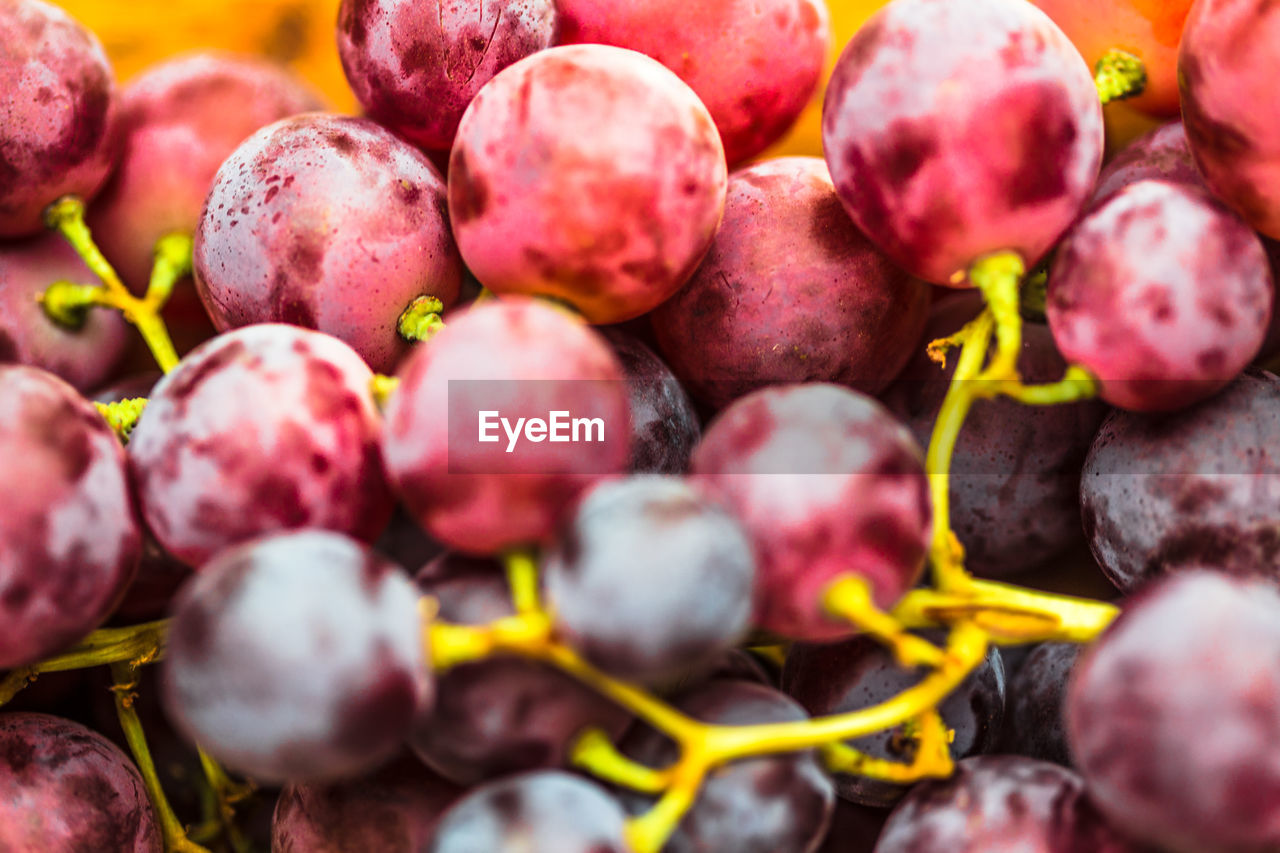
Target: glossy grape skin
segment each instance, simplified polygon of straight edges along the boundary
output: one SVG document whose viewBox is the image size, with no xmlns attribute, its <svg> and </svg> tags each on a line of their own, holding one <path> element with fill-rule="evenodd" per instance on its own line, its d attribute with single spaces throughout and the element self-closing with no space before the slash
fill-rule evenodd
<svg viewBox="0 0 1280 853">
<path fill-rule="evenodd" d="M 0 239 L 34 235 L 44 229 L 43 210 L 62 195 L 74 194 L 88 200 L 99 190 L 114 165 L 119 146 L 117 92 L 113 74 L 99 39 L 59 8 L 42 0 L 8 0 L 0 10 L 0 88 L 7 95 L 0 103 Z"/>
<path fill-rule="evenodd" d="M 883 390 L 905 364 L 923 327 L 929 304 L 929 290 L 890 262 L 854 227 L 836 195 L 824 162 L 815 157 L 789 157 L 763 161 L 730 176 L 724 217 L 708 255 L 687 285 L 650 315 L 661 351 L 694 395 L 714 410 L 765 385 L 807 381 L 830 381 L 873 394 Z"/>
<path fill-rule="evenodd" d="M 393 754 L 407 735 L 415 713 L 430 704 L 433 688 L 423 647 L 416 589 L 400 569 L 360 544 L 338 533 L 310 530 L 266 537 L 220 552 L 181 590 L 174 604 L 172 629 L 165 661 L 164 699 L 171 719 L 182 732 L 228 766 L 265 781 L 328 781 L 365 773 Z"/>
<path fill-rule="evenodd" d="M 428 532 L 444 544 L 470 553 L 491 554 L 508 547 L 541 541 L 551 535 L 576 496 L 596 480 L 625 470 L 629 453 L 628 409 L 620 365 L 602 338 L 566 312 L 532 300 L 519 298 L 483 303 L 451 319 L 446 328 L 406 360 L 399 373 L 400 385 L 388 402 L 383 446 L 387 471 L 408 510 Z M 548 411 L 569 411 L 573 417 L 601 417 L 605 423 L 603 441 L 552 444 L 523 441 L 508 455 L 506 438 L 491 444 L 476 441 L 480 411 L 496 411 L 515 422 L 516 417 L 548 417 Z"/>
<path fill-rule="evenodd" d="M 1051 853 L 1139 853 L 1140 848 L 1126 840 L 1102 819 L 1092 801 L 1086 795 L 1084 782 L 1075 773 L 1059 766 L 1020 756 L 975 756 L 957 763 L 955 772 L 949 779 L 924 781 L 913 788 L 889 817 L 874 853 L 1013 853 L 1018 850 Z"/>
<path fill-rule="evenodd" d="M 1071 751 L 1098 805 L 1115 824 L 1141 839 L 1178 853 L 1244 853 L 1276 849 L 1280 841 L 1280 679 L 1274 662 L 1280 654 L 1280 596 L 1271 584 L 1228 577 L 1214 571 L 1191 571 L 1153 585 L 1131 601 L 1105 634 L 1082 655 L 1067 691 L 1066 716 Z"/>
<path fill-rule="evenodd" d="M 1097 175 L 1104 147 L 1101 107 L 1091 73 L 1071 43 L 1045 14 L 1022 0 L 896 0 L 872 17 L 852 38 L 833 71 L 823 109 L 823 146 L 838 193 L 855 222 L 877 246 L 906 270 L 933 283 L 965 287 L 968 268 L 983 255 L 1002 250 L 1018 251 L 1029 268 L 1051 247 L 1076 216 Z"/>
<path fill-rule="evenodd" d="M 1107 410 L 1097 400 L 1035 408 L 1006 398 L 975 402 L 961 429 L 950 468 L 950 524 L 965 548 L 965 566 L 982 577 L 1001 578 L 1031 572 L 1084 540 L 1078 516 L 1079 476 L 1086 452 Z M 928 444 L 958 358 L 953 349 L 944 368 L 926 356 L 926 342 L 953 334 L 981 312 L 985 303 L 977 292 L 963 292 L 935 306 L 912 359 L 897 381 L 879 397 L 888 408 L 906 423 L 923 447 Z M 1057 349 L 1047 326 L 1026 322 L 1018 368 L 1025 381 L 1040 384 L 1060 380 L 1067 366 Z"/>
<path fill-rule="evenodd" d="M 748 161 L 786 133 L 813 95 L 819 83 L 832 39 L 830 18 L 826 3 L 815 0 L 706 0 L 695 4 L 666 0 L 621 4 L 607 0 L 556 0 L 562 16 L 560 43 L 601 43 L 632 49 L 653 57 L 681 77 L 707 106 L 719 131 L 729 164 Z"/>
<path fill-rule="evenodd" d="M 622 366 L 628 393 L 631 422 L 631 454 L 628 470 L 634 473 L 681 474 L 687 470 L 691 453 L 701 437 L 701 423 L 685 389 L 667 365 L 643 342 L 620 327 L 600 328 Z"/>
<path fill-rule="evenodd" d="M 94 277 L 68 244 L 59 235 L 49 235 L 0 243 L 0 362 L 25 364 L 52 372 L 82 391 L 92 388 L 109 377 L 127 348 L 132 331 L 118 312 L 105 309 L 94 309 L 87 312 L 84 325 L 74 331 L 58 324 L 45 313 L 37 298 L 52 284 L 61 280 L 93 284 Z"/>
<path fill-rule="evenodd" d="M 0 713 L 0 849 L 7 851 L 40 851 L 44 853 L 72 853 L 91 850 L 117 853 L 162 853 L 162 836 L 139 772 L 126 756 L 104 737 L 72 721 L 40 713 Z"/>
<path fill-rule="evenodd" d="M 663 850 L 667 853 L 694 853 L 723 850 L 735 853 L 807 853 L 817 848 L 829 825 L 835 801 L 834 786 L 811 751 L 742 758 L 707 775 L 690 811 L 683 818 Z M 777 690 L 750 682 L 724 680 L 709 683 L 676 699 L 674 705 L 689 716 L 707 723 L 730 726 L 806 720 L 807 716 L 801 707 Z M 644 764 L 656 768 L 666 767 L 679 757 L 675 744 L 651 728 L 635 728 L 622 743 L 623 753 Z M 649 810 L 653 799 L 625 792 L 621 799 L 633 815 Z"/>
<path fill-rule="evenodd" d="M 620 806 L 597 785 L 561 771 L 541 771 L 501 779 L 476 788 L 451 808 L 439 823 L 435 837 L 426 853 L 488 853 L 518 850 L 522 853 L 630 853 L 624 838 L 624 815 Z"/>
<path fill-rule="evenodd" d="M 410 743 L 420 759 L 443 776 L 460 785 L 471 785 L 515 772 L 569 766 L 568 753 L 577 735 L 592 727 L 619 737 L 632 719 L 629 713 L 560 670 L 515 656 L 497 656 L 453 667 L 439 675 L 434 706 L 417 717 Z M 483 624 L 513 615 L 514 608 L 503 568 L 499 562 L 448 553 L 426 565 L 416 578 L 421 594 L 433 596 L 439 605 L 438 618 L 454 624 Z"/>
<path fill-rule="evenodd" d="M 377 851 L 381 853 L 418 853 L 429 843 L 440 816 L 462 793 L 461 789 L 433 774 L 412 756 L 405 755 L 363 778 L 326 785 L 310 784 L 287 784 L 281 792 L 275 806 L 271 836 L 271 853 L 352 853 L 356 851 Z"/>
<path fill-rule="evenodd" d="M 583 495 L 573 515 L 541 562 L 547 597 L 558 634 L 590 662 L 617 677 L 640 682 L 662 682 L 710 663 L 743 638 L 749 627 L 756 562 L 748 536 L 735 518 L 683 479 L 651 475 L 601 483 Z"/>
<path fill-rule="evenodd" d="M 284 322 L 329 333 L 347 343 L 376 371 L 391 372 L 411 346 L 397 331 L 398 317 L 418 295 L 431 295 L 450 308 L 458 297 L 462 270 L 445 211 L 445 187 L 438 172 L 421 152 L 369 120 L 313 113 L 281 120 L 254 133 L 219 167 L 196 232 L 194 266 L 197 288 L 216 325 L 222 330 L 263 322 Z"/>
<path fill-rule="evenodd" d="M 924 671 L 903 669 L 880 642 L 864 635 L 834 644 L 795 644 L 789 651 L 783 673 L 783 690 L 816 718 L 862 709 L 888 700 L 923 680 Z M 992 646 L 984 660 L 938 707 L 945 725 L 955 733 L 950 749 L 954 759 L 993 752 L 1004 728 L 1006 687 L 1003 664 L 999 651 Z M 907 787 L 859 776 L 840 774 L 835 776 L 836 789 L 842 798 L 867 806 L 889 807 L 907 792 Z M 915 749 L 902 743 L 901 726 L 847 742 L 853 748 L 875 757 L 904 762 L 910 761 Z M 930 636 L 931 641 L 943 642 L 944 636 Z"/>
<path fill-rule="evenodd" d="M 849 625 L 830 619 L 820 604 L 825 587 L 838 577 L 852 572 L 868 580 L 876 604 L 889 609 L 916 580 L 921 570 L 931 530 L 931 510 L 922 452 L 908 431 L 872 400 L 842 387 L 817 383 L 764 389 L 737 400 L 712 423 L 695 451 L 691 468 L 700 485 L 727 506 L 747 528 L 758 559 L 754 625 L 796 639 L 834 639 L 853 632 Z"/>
<path fill-rule="evenodd" d="M 265 323 L 223 334 L 193 351 L 157 385 L 127 447 L 131 469 L 146 523 L 164 549 L 195 567 L 223 548 L 272 531 L 310 527 L 336 530 L 371 543 L 386 525 L 394 505 L 383 475 L 378 445 L 383 427 L 368 387 L 373 375 L 353 350 L 333 337 L 290 326 Z"/>
<path fill-rule="evenodd" d="M 464 111 L 478 92 L 495 74 L 522 58 L 552 46 L 557 30 L 558 16 L 554 0 L 503 0 L 487 3 L 482 0 L 343 0 L 338 17 L 338 50 L 348 82 L 368 116 L 423 149 L 449 150 Z"/>
<path fill-rule="evenodd" d="M 1115 412 L 1103 425 L 1086 460 L 1081 483 L 1081 509 L 1085 532 L 1094 555 L 1110 581 L 1127 593 L 1161 575 L 1204 564 L 1232 574 L 1262 573 L 1275 578 L 1280 541 L 1275 525 L 1280 509 L 1280 378 L 1251 369 L 1218 396 L 1177 414 L 1158 418 Z"/>
<path fill-rule="evenodd" d="M 8 489 L 0 519 L 0 669 L 30 664 L 77 641 L 104 622 L 131 580 L 139 558 L 141 536 L 126 476 L 124 452 L 113 432 L 94 408 L 61 379 L 33 367 L 0 365 L 0 463 Z"/>
<path fill-rule="evenodd" d="M 537 294 L 557 297 L 574 306 L 592 323 L 616 323 L 642 315 L 670 297 L 689 278 L 709 246 L 723 212 L 727 178 L 723 149 L 709 113 L 693 92 L 664 66 L 638 53 L 602 45 L 570 45 L 539 52 L 500 72 L 475 98 L 462 119 L 449 164 L 449 213 L 462 257 L 481 283 L 497 294 Z"/>
<path fill-rule="evenodd" d="M 1273 111 L 1257 106 L 1273 101 L 1277 67 L 1274 46 L 1280 37 L 1280 10 L 1267 0 L 1199 0 L 1188 15 L 1180 47 L 1178 65 L 1183 119 L 1192 152 L 1199 168 L 1213 192 L 1244 217 L 1250 225 L 1271 238 L 1280 239 L 1280 125 Z"/>
<path fill-rule="evenodd" d="M 1068 767 L 1072 766 L 1063 714 L 1063 707 L 1068 678 L 1082 649 L 1081 645 L 1068 643 L 1043 643 L 1036 646 L 1016 672 L 1010 675 L 1007 689 L 1008 699 L 1001 751 L 1051 762 Z"/>
<path fill-rule="evenodd" d="M 1269 326 L 1275 290 L 1262 244 L 1246 224 L 1215 200 L 1193 188 L 1145 179 L 1117 192 L 1077 223 L 1057 255 L 1049 275 L 1046 313 L 1053 336 L 1065 359 L 1085 367 L 1101 380 L 1100 397 L 1111 404 L 1134 411 L 1171 411 L 1198 402 L 1221 390 L 1249 364 L 1260 349 Z"/>
</svg>

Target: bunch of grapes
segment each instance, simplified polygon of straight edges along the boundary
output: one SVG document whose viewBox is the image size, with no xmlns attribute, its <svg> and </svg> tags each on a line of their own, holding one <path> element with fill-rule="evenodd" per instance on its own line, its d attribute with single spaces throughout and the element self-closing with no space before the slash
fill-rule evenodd
<svg viewBox="0 0 1280 853">
<path fill-rule="evenodd" d="M 889 0 L 826 67 L 833 34 L 823 0 L 425 0 L 342 0 L 336 46 L 364 116 L 338 115 L 291 73 L 256 58 L 209 52 L 175 58 L 120 87 L 97 38 L 46 0 L 0 0 L 0 828 L 0 851 L 136 853 L 956 853 L 1259 853 L 1280 847 L 1280 379 L 1270 371 L 1280 350 L 1280 122 L 1266 107 L 1280 69 L 1280 6 L 1267 0 L 1113 1 Z M 823 156 L 764 157 L 823 83 Z M 1106 104 L 1123 101 L 1169 122 L 1104 163 Z"/>
</svg>

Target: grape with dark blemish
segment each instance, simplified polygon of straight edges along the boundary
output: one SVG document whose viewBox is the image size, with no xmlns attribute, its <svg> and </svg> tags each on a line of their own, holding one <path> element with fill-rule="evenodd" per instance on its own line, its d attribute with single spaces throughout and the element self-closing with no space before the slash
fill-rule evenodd
<svg viewBox="0 0 1280 853">
<path fill-rule="evenodd" d="M 1067 690 L 1066 717 L 1071 752 L 1100 810 L 1124 830 L 1171 853 L 1249 853 L 1280 848 L 1280 668 L 1280 597 L 1273 584 L 1228 577 L 1209 571 L 1193 571 L 1165 580 L 1132 598 L 1106 633 L 1082 654 Z"/>
<path fill-rule="evenodd" d="M 548 606 L 560 636 L 594 665 L 620 678 L 643 682 L 662 682 L 705 666 L 744 637 L 749 626 L 756 562 L 748 536 L 734 517 L 680 478 L 651 475 L 601 483 L 583 496 L 573 516 L 542 559 Z"/>
<path fill-rule="evenodd" d="M 1263 245 L 1249 227 L 1223 205 L 1193 187 L 1146 179 L 1125 187 L 1090 212 L 1073 229 L 1056 256 L 1049 275 L 1046 314 L 1055 342 L 1067 360 L 1085 367 L 1100 380 L 1100 396 L 1113 405 L 1136 411 L 1168 411 L 1208 398 L 1238 376 L 1259 351 L 1269 326 L 1275 290 Z"/>
<path fill-rule="evenodd" d="M 687 470 L 690 456 L 701 436 L 700 420 L 685 389 L 667 365 L 639 338 L 627 332 L 624 327 L 600 328 L 622 366 L 628 393 L 632 432 L 631 454 L 629 470 L 634 473 L 682 474 Z"/>
<path fill-rule="evenodd" d="M 1127 593 L 1164 574 L 1202 565 L 1233 574 L 1264 574 L 1275 579 L 1280 558 L 1280 434 L 1280 378 L 1252 369 L 1220 394 L 1194 407 L 1163 417 L 1116 412 L 1104 423 L 1086 459 L 1081 486 L 1081 506 L 1085 532 L 1100 567 L 1119 589 Z"/>
<path fill-rule="evenodd" d="M 812 751 L 748 757 L 716 769 L 707 776 L 690 811 L 683 818 L 663 849 L 667 853 L 700 853 L 704 851 L 732 851 L 736 853 L 808 853 L 816 848 L 828 829 L 835 801 L 834 787 Z M 749 682 L 725 680 L 709 683 L 674 700 L 675 706 L 684 713 L 707 724 L 729 726 L 797 722 L 808 718 L 803 708 L 773 688 Z M 622 750 L 635 760 L 655 768 L 667 767 L 680 756 L 673 742 L 647 726 L 635 729 L 623 742 Z M 631 813 L 645 812 L 652 804 L 651 798 L 629 793 L 621 795 Z"/>
<path fill-rule="evenodd" d="M 160 829 L 138 770 L 122 751 L 101 735 L 70 720 L 39 713 L 0 713 L 0 851 L 62 853 L 93 851 L 117 853 L 162 853 L 163 843 Z"/>
<path fill-rule="evenodd" d="M 1010 676 L 1007 689 L 1008 697 L 1004 730 L 1000 751 L 1048 761 L 1068 767 L 1072 766 L 1067 739 L 1063 709 L 1067 682 L 1082 647 L 1078 644 L 1049 642 L 1037 645 L 1014 674 Z"/>
<path fill-rule="evenodd" d="M 141 537 L 126 475 L 124 452 L 115 435 L 95 409 L 69 385 L 51 374 L 27 366 L 0 366 L 0 457 L 7 486 L 0 521 L 0 668 L 18 667 L 37 661 L 81 639 L 106 619 L 133 577 L 139 559 Z"/>
<path fill-rule="evenodd" d="M 447 151 L 451 147 L 461 116 L 476 94 L 495 74 L 518 60 L 551 46 L 557 31 L 558 16 L 554 0 L 500 0 L 486 3 L 481 0 L 343 0 L 338 16 L 338 50 L 348 82 L 369 116 L 425 150 Z"/>
<path fill-rule="evenodd" d="M 461 262 L 449 228 L 443 180 L 423 153 L 370 120 L 318 113 L 283 119 L 252 134 L 218 169 L 196 232 L 194 265 L 197 288 L 216 325 L 222 330 L 263 322 L 281 322 L 326 332 L 348 343 L 375 371 L 392 372 L 411 345 L 396 329 L 399 316 L 418 295 L 434 296 L 448 309 L 457 299 L 462 276 Z"/>
<path fill-rule="evenodd" d="M 73 194 L 89 200 L 98 192 L 115 163 L 119 147 L 117 92 L 113 73 L 99 39 L 61 9 L 42 0 L 7 0 L 0 8 L 0 91 L 6 94 L 0 101 L 0 239 L 37 234 L 44 228 L 43 209 L 63 195 Z"/>
<path fill-rule="evenodd" d="M 179 592 L 174 607 L 163 681 L 165 705 L 177 728 L 225 765 L 264 781 L 331 781 L 368 772 L 395 752 L 408 734 L 415 714 L 429 705 L 434 691 L 425 655 L 415 587 L 401 569 L 345 535 L 321 531 L 303 531 L 266 537 L 220 552 Z"/>
<path fill-rule="evenodd" d="M 706 259 L 686 286 L 651 314 L 661 351 L 695 396 L 714 409 L 765 385 L 807 381 L 831 381 L 873 394 L 883 390 L 907 361 L 924 326 L 930 291 L 883 256 L 848 219 L 821 158 L 789 157 L 766 161 L 731 174 L 724 218 Z"/>
<path fill-rule="evenodd" d="M 896 0 L 876 13 L 852 38 L 834 68 L 822 110 L 824 151 L 838 193 L 854 220 L 876 245 L 905 269 L 933 283 L 968 287 L 967 270 L 983 256 L 996 251 L 1017 251 L 1029 269 L 1051 248 L 1075 217 L 1091 191 L 1103 154 L 1102 111 L 1091 71 L 1066 36 L 1044 13 L 1022 0 Z"/>
<path fill-rule="evenodd" d="M 127 447 L 144 520 L 161 545 L 173 555 L 197 567 L 218 550 L 266 532 L 307 527 L 335 530 L 372 543 L 386 525 L 394 504 L 384 477 L 379 449 L 382 423 L 369 390 L 372 372 L 352 349 L 333 337 L 286 325 L 262 324 L 226 333 L 196 349 L 157 385 Z"/>
<path fill-rule="evenodd" d="M 692 472 L 702 486 L 725 503 L 746 527 L 758 557 L 754 625 L 796 639 L 833 639 L 852 633 L 852 627 L 828 616 L 821 602 L 826 588 L 839 576 L 852 573 L 868 581 L 875 603 L 888 609 L 914 584 L 922 569 L 931 528 L 931 510 L 922 453 L 909 431 L 871 398 L 838 386 L 817 383 L 759 390 L 735 402 L 710 425 L 693 457 Z"/>
</svg>

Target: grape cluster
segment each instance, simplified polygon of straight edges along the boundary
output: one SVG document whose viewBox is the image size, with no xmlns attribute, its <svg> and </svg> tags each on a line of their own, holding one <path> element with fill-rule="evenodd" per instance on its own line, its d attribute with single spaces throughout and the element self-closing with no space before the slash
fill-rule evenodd
<svg viewBox="0 0 1280 853">
<path fill-rule="evenodd" d="M 45 0 L 0 0 L 0 750 L 0 852 L 377 853 L 1256 853 L 1280 849 L 1280 385 L 1280 344 L 1280 123 L 1265 106 L 1280 70 L 1280 6 L 1267 1 L 890 0 L 839 50 L 822 0 L 423 0 L 341 0 L 335 48 L 363 115 L 340 115 L 289 70 L 255 57 L 205 52 L 172 58 L 120 86 L 95 35 Z M 821 106 L 822 150 L 770 157 L 810 101 Z M 1141 111 L 1164 124 L 1123 148 L 1115 110 Z"/>
</svg>

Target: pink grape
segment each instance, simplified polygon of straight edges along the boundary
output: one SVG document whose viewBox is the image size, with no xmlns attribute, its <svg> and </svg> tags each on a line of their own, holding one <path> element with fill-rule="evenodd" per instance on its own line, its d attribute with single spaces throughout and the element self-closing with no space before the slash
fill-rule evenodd
<svg viewBox="0 0 1280 853">
<path fill-rule="evenodd" d="M 852 38 L 833 71 L 823 109 L 824 150 L 838 193 L 855 222 L 879 247 L 905 269 L 933 283 L 965 286 L 968 269 L 985 254 L 1006 250 L 1018 252 L 1031 268 L 1072 222 L 1093 186 L 1103 154 L 1102 113 L 1092 74 L 1073 45 L 1049 17 L 1024 0 L 896 0 L 878 11 Z"/>
<path fill-rule="evenodd" d="M 1172 121 L 1135 140 L 1123 149 L 1103 168 L 1095 185 L 1089 207 L 1094 207 L 1128 185 L 1144 179 L 1153 179 L 1205 189 L 1204 181 L 1196 166 L 1189 147 L 1185 130 L 1181 121 Z"/>
<path fill-rule="evenodd" d="M 538 52 L 502 71 L 478 94 L 462 118 L 449 166 L 449 208 L 461 255 L 477 278 L 495 294 L 548 294 L 570 303 L 592 323 L 614 323 L 640 316 L 670 297 L 691 275 L 708 248 L 723 212 L 727 176 L 723 150 L 710 114 L 689 88 L 664 66 L 636 52 L 599 45 L 573 45 Z"/>
</svg>

